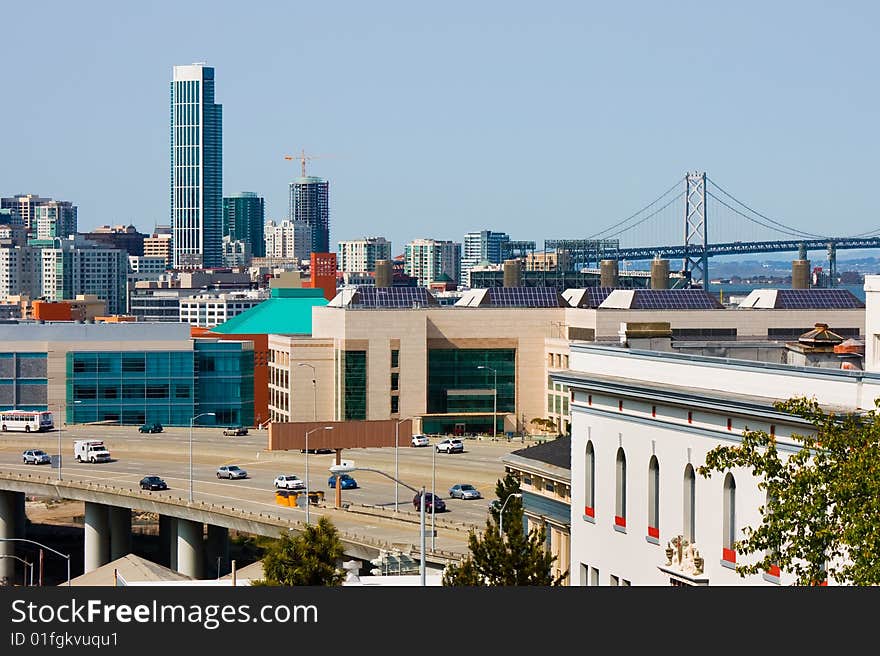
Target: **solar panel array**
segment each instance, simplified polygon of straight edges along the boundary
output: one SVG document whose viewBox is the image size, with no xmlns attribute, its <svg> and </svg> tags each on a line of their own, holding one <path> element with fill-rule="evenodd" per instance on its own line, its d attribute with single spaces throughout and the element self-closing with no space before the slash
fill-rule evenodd
<svg viewBox="0 0 880 656">
<path fill-rule="evenodd" d="M 712 295 L 701 289 L 687 289 L 647 290 L 639 289 L 635 291 L 630 309 L 658 309 L 671 310 L 694 309 L 716 309 L 723 308 L 722 304 Z"/>
<path fill-rule="evenodd" d="M 498 288 L 489 288 L 488 293 L 493 307 L 525 307 L 534 308 L 567 307 L 568 303 L 555 287 L 502 287 Z"/>
<path fill-rule="evenodd" d="M 583 308 L 598 308 L 601 304 L 615 288 L 611 287 L 589 287 L 584 289 L 585 293 L 583 299 L 580 305 Z"/>
<path fill-rule="evenodd" d="M 439 305 L 438 301 L 428 289 L 421 287 L 387 287 L 359 286 L 351 304 L 352 306 L 370 308 L 405 308 L 435 306 Z"/>
<path fill-rule="evenodd" d="M 776 295 L 775 308 L 788 309 L 853 309 L 864 308 L 865 304 L 849 290 L 841 289 L 779 289 Z"/>
</svg>

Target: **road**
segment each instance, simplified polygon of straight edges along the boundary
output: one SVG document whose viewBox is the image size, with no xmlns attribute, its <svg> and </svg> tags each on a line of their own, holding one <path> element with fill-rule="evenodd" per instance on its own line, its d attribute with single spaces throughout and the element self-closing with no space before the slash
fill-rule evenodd
<svg viewBox="0 0 880 656">
<path fill-rule="evenodd" d="M 305 520 L 305 509 L 280 506 L 275 503 L 273 480 L 279 474 L 296 474 L 305 481 L 307 458 L 310 489 L 325 491 L 325 507 L 335 504 L 335 490 L 328 486 L 329 466 L 335 462 L 335 454 L 304 454 L 293 451 L 272 452 L 266 451 L 267 435 L 266 431 L 253 431 L 247 436 L 225 437 L 220 427 L 195 427 L 192 432 L 192 483 L 194 500 L 229 505 L 245 510 L 290 515 L 292 519 Z M 140 434 L 134 426 L 69 426 L 61 432 L 63 461 L 62 475 L 65 480 L 93 481 L 132 487 L 146 474 L 156 474 L 167 480 L 170 490 L 151 494 L 188 498 L 189 492 L 189 428 L 167 428 L 161 434 Z M 525 445 L 519 442 L 466 439 L 464 454 L 436 453 L 433 447 L 412 448 L 407 444 L 398 448 L 399 480 L 414 488 L 434 489 L 447 503 L 447 512 L 434 516 L 445 522 L 480 529 L 486 524 L 488 501 L 494 498 L 495 482 L 505 474 L 501 456 Z M 396 499 L 400 517 L 410 524 L 419 517 L 412 503 L 414 492 L 400 485 L 395 498 L 395 482 L 375 472 L 356 471 L 352 473 L 359 485 L 358 489 L 342 490 L 342 502 L 352 507 L 383 508 L 386 516 L 393 516 Z M 21 452 L 27 448 L 40 448 L 51 454 L 58 452 L 58 430 L 49 433 L 29 434 L 7 432 L 0 436 L 0 470 L 33 473 L 38 467 L 21 463 Z M 343 451 L 342 457 L 358 466 L 380 470 L 395 477 L 395 448 L 372 448 Z M 98 464 L 76 463 L 73 457 L 73 440 L 86 439 L 103 439 L 113 458 L 111 462 Z M 467 501 L 449 498 L 448 490 L 454 483 L 472 483 L 483 493 L 484 499 Z M 216 469 L 222 464 L 236 464 L 248 471 L 248 478 L 241 480 L 217 480 Z M 322 512 L 322 506 L 312 506 L 309 511 L 313 522 Z M 43 464 L 39 469 L 41 473 L 54 475 L 58 472 Z M 370 523 L 365 518 L 363 530 L 368 531 Z"/>
</svg>

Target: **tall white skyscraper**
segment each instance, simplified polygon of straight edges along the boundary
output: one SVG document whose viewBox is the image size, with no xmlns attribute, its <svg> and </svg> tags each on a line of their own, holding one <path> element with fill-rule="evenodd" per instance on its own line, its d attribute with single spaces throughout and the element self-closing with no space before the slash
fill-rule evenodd
<svg viewBox="0 0 880 656">
<path fill-rule="evenodd" d="M 481 230 L 483 231 L 466 233 L 464 237 L 461 267 L 461 273 L 464 285 L 470 287 L 470 269 L 481 263 L 500 264 L 502 260 L 501 253 L 501 245 L 510 240 L 508 234 L 489 230 Z"/>
<path fill-rule="evenodd" d="M 174 67 L 171 88 L 171 212 L 173 263 L 174 268 L 197 268 L 218 267 L 223 265 L 222 238 L 223 203 L 222 198 L 222 105 L 214 102 L 214 69 L 202 63 Z"/>
<path fill-rule="evenodd" d="M 423 239 L 417 239 L 405 245 L 404 255 L 405 259 L 404 270 L 406 274 L 417 278 L 419 286 L 428 286 L 444 274 L 457 283 L 460 279 L 461 249 L 460 243 L 445 240 Z"/>
<path fill-rule="evenodd" d="M 391 260 L 391 243 L 383 237 L 371 237 L 355 240 L 347 240 L 338 242 L 338 248 L 339 256 L 338 269 L 343 272 L 374 272 L 376 260 Z"/>
</svg>

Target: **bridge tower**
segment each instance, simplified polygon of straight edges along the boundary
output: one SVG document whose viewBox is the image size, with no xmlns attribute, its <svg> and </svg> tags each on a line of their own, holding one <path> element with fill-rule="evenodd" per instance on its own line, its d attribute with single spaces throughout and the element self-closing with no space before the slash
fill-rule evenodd
<svg viewBox="0 0 880 656">
<path fill-rule="evenodd" d="M 829 265 L 828 278 L 828 287 L 834 287 L 836 284 L 837 271 L 836 252 L 836 243 L 830 240 L 827 245 L 827 252 Z"/>
<path fill-rule="evenodd" d="M 708 290 L 709 284 L 707 247 L 706 198 L 706 172 L 687 173 L 685 177 L 686 187 L 685 199 L 684 242 L 685 256 L 683 260 L 683 271 L 692 284 L 696 280 L 701 280 L 704 290 Z"/>
</svg>

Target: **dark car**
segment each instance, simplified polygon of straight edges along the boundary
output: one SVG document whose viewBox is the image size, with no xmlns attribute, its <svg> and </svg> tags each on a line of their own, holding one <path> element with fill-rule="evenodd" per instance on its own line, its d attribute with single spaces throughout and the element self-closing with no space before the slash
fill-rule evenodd
<svg viewBox="0 0 880 656">
<path fill-rule="evenodd" d="M 228 427 L 223 430 L 223 436 L 242 436 L 248 434 L 248 429 L 243 426 L 231 426 L 233 427 Z"/>
<path fill-rule="evenodd" d="M 425 512 L 431 512 L 433 506 L 433 512 L 437 513 L 446 511 L 446 505 L 444 500 L 438 496 L 436 496 L 430 492 L 425 492 Z M 417 493 L 413 499 L 413 505 L 416 510 L 420 512 L 421 506 L 421 494 Z"/>
<path fill-rule="evenodd" d="M 153 423 L 146 423 L 139 427 L 139 433 L 159 433 L 163 432 L 163 427 L 161 423 L 155 422 Z"/>
<path fill-rule="evenodd" d="M 354 478 L 347 474 L 339 475 L 341 489 L 354 489 L 358 488 L 358 484 Z M 337 476 L 334 474 L 328 478 L 328 487 L 335 489 Z"/>
<path fill-rule="evenodd" d="M 140 489 L 145 490 L 166 490 L 168 487 L 165 481 L 157 475 L 147 475 L 139 481 Z"/>
</svg>

